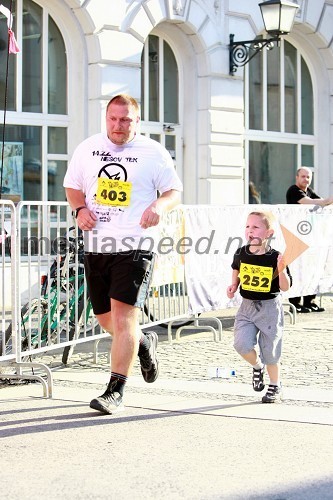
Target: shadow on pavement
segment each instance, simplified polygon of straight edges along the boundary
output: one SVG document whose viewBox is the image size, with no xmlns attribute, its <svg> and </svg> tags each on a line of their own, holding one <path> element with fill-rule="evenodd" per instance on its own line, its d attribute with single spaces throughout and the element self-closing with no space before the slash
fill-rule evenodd
<svg viewBox="0 0 333 500">
<path fill-rule="evenodd" d="M 128 412 L 135 410 L 142 410 L 146 413 L 138 415 L 116 416 L 108 415 L 92 411 L 88 411 L 80 414 L 74 413 L 63 415 L 54 415 L 32 418 L 5 421 L 0 424 L 0 438 L 44 432 L 50 432 L 58 430 L 84 428 L 97 425 L 103 425 L 107 423 L 113 424 L 139 421 L 183 416 L 187 414 L 197 414 L 209 416 L 217 416 L 209 413 L 210 412 L 229 408 L 258 405 L 258 402 L 214 405 L 189 408 L 184 408 L 180 410 L 165 410 L 146 407 L 126 406 Z M 1 413 L 2 415 L 9 414 L 17 414 L 28 412 L 39 412 L 49 410 L 61 409 L 70 407 L 72 408 L 87 407 L 87 403 L 75 405 L 62 405 L 46 407 L 39 407 L 28 409 L 13 410 Z M 53 423 L 46 423 L 52 419 Z M 145 412 L 157 412 L 151 414 Z"/>
</svg>

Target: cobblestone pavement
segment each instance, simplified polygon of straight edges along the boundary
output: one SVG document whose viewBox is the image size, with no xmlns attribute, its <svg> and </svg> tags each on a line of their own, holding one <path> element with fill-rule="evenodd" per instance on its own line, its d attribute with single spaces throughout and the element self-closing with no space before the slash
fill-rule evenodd
<svg viewBox="0 0 333 500">
<path fill-rule="evenodd" d="M 177 387 L 177 380 L 196 381 L 210 381 L 207 371 L 208 367 L 228 367 L 235 370 L 237 376 L 229 382 L 251 384 L 252 371 L 248 364 L 233 350 L 233 326 L 236 309 L 230 309 L 207 314 L 207 324 L 215 325 L 208 317 L 215 316 L 222 320 L 223 330 L 222 342 L 215 342 L 212 333 L 199 330 L 184 330 L 179 342 L 168 343 L 167 330 L 160 327 L 154 327 L 159 337 L 158 353 L 160 365 L 160 378 L 175 380 L 175 391 Z M 332 350 L 333 328 L 333 298 L 326 295 L 323 299 L 323 305 L 326 310 L 322 313 L 299 314 L 295 325 L 290 324 L 289 316 L 286 316 L 283 349 L 281 364 L 283 385 L 286 387 L 333 390 L 333 359 Z M 92 342 L 77 345 L 68 366 L 73 370 L 102 371 L 109 372 L 109 358 L 108 354 L 111 340 L 105 339 L 99 343 L 99 351 L 98 364 L 94 363 Z M 61 370 L 61 350 L 54 353 L 47 353 L 34 359 L 44 363 L 54 369 Z M 154 383 L 143 388 L 128 387 L 128 390 L 138 392 L 142 391 L 154 393 L 163 392 L 162 389 L 154 389 Z M 289 404 L 333 407 L 333 403 L 293 401 Z M 141 376 L 139 361 L 134 365 L 133 376 Z M 73 384 L 74 382 L 56 381 L 57 384 Z M 217 394 L 207 394 L 206 398 L 214 398 Z M 258 394 L 254 393 L 254 399 L 258 399 Z M 201 392 L 200 397 L 206 397 Z"/>
<path fill-rule="evenodd" d="M 180 379 L 190 381 L 206 381 L 211 379 L 206 372 L 209 366 L 235 369 L 236 377 L 231 382 L 251 384 L 251 367 L 233 350 L 233 327 L 235 314 L 238 309 L 229 309 L 205 314 L 208 325 L 216 326 L 210 317 L 215 316 L 221 320 L 223 327 L 222 342 L 215 342 L 211 332 L 204 332 L 203 328 L 195 330 L 183 330 L 179 342 L 168 343 L 166 328 L 154 327 L 159 337 L 158 353 L 160 365 L 160 379 L 175 379 Z M 283 385 L 287 387 L 333 390 L 333 356 L 332 352 L 333 328 L 333 298 L 326 295 L 323 299 L 324 313 L 298 314 L 296 325 L 290 324 L 289 316 L 285 316 L 285 329 L 281 365 Z M 102 371 L 109 372 L 109 352 L 111 340 L 107 339 L 102 339 L 99 344 L 98 363 L 94 363 L 93 348 L 93 341 L 77 345 L 68 366 L 75 370 Z M 63 366 L 61 362 L 62 351 L 59 350 L 36 356 L 35 360 L 44 363 L 53 369 L 59 370 Z M 141 376 L 139 361 L 136 361 L 133 371 L 132 376 Z M 156 392 L 153 385 L 146 385 L 145 391 Z M 137 388 L 129 388 L 137 391 L 144 390 Z"/>
</svg>

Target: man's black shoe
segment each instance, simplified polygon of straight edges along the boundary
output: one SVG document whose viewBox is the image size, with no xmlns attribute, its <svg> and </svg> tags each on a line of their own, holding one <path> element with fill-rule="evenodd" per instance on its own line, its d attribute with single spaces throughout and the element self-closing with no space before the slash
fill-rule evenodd
<svg viewBox="0 0 333 500">
<path fill-rule="evenodd" d="M 310 313 L 311 311 L 312 310 L 308 308 L 301 305 L 296 305 L 298 306 L 295 306 L 297 313 Z M 293 310 L 294 309 L 290 308 L 290 312 L 293 312 Z"/>
<path fill-rule="evenodd" d="M 307 306 L 305 306 L 311 310 L 309 311 L 316 312 L 324 312 L 325 310 L 325 309 L 321 307 L 314 303 L 311 303 Z"/>
<path fill-rule="evenodd" d="M 147 383 L 152 383 L 158 378 L 159 370 L 158 366 L 159 364 L 156 355 L 157 346 L 158 342 L 158 337 L 155 331 L 151 331 L 144 334 L 150 339 L 150 345 L 149 349 L 139 354 L 140 363 L 141 367 L 141 371 L 144 379 Z"/>
</svg>

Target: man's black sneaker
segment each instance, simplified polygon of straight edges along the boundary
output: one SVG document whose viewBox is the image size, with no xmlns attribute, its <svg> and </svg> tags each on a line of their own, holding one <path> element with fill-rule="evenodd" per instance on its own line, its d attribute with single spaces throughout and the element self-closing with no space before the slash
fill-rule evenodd
<svg viewBox="0 0 333 500">
<path fill-rule="evenodd" d="M 309 308 L 310 311 L 315 312 L 324 312 L 325 310 L 324 308 L 317 305 L 317 304 L 313 302 L 308 305 L 305 307 Z"/>
<path fill-rule="evenodd" d="M 297 313 L 310 313 L 311 311 L 312 310 L 308 307 L 306 307 L 302 305 L 298 305 L 296 306 L 295 306 Z M 293 310 L 294 309 L 290 308 L 290 312 L 293 312 Z"/>
<path fill-rule="evenodd" d="M 144 379 L 147 383 L 153 383 L 157 378 L 159 373 L 158 362 L 156 355 L 157 346 L 158 342 L 158 337 L 155 331 L 151 331 L 144 334 L 150 339 L 150 345 L 149 349 L 139 354 L 140 363 L 141 367 L 141 371 Z"/>
<path fill-rule="evenodd" d="M 252 384 L 253 386 L 254 391 L 259 392 L 260 392 L 265 388 L 264 379 L 264 368 L 260 369 L 257 369 L 253 368 Z"/>
<path fill-rule="evenodd" d="M 282 391 L 282 390 L 281 386 L 272 385 L 270 384 L 266 393 L 263 397 L 262 399 L 262 403 L 273 403 L 281 401 Z"/>
<path fill-rule="evenodd" d="M 112 392 L 106 391 L 104 394 L 94 399 L 90 403 L 90 408 L 97 410 L 106 414 L 115 414 L 119 412 L 124 411 L 124 406 L 122 396 L 117 392 Z"/>
</svg>

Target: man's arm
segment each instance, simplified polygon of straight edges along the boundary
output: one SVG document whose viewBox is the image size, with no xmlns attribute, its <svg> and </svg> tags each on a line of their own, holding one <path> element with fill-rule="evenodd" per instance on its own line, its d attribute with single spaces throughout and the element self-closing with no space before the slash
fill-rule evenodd
<svg viewBox="0 0 333 500">
<path fill-rule="evenodd" d="M 307 196 L 305 196 L 298 200 L 299 205 L 300 204 L 305 204 L 314 205 L 325 206 L 329 205 L 333 203 L 333 197 L 323 198 L 313 199 Z"/>
<path fill-rule="evenodd" d="M 85 196 L 83 192 L 82 191 L 71 188 L 65 188 L 67 201 L 68 201 L 70 205 L 73 210 L 81 206 L 85 206 Z"/>
<path fill-rule="evenodd" d="M 97 218 L 93 212 L 91 212 L 87 207 L 80 210 L 77 216 L 77 220 L 78 226 L 82 229 L 87 230 L 91 230 L 95 227 Z M 85 196 L 82 191 L 71 188 L 65 188 L 67 200 L 73 210 L 75 210 L 80 207 L 84 207 L 86 205 L 85 200 Z"/>
<path fill-rule="evenodd" d="M 181 194 L 178 190 L 171 189 L 171 190 L 164 192 L 154 203 L 157 208 L 157 210 L 165 211 L 169 211 L 170 210 L 179 204 L 181 200 Z"/>
<path fill-rule="evenodd" d="M 143 213 L 140 221 L 140 225 L 144 228 L 155 226 L 159 223 L 161 215 L 165 212 L 169 211 L 180 203 L 181 199 L 181 193 L 176 190 L 172 189 L 165 192 L 148 207 L 146 209 Z"/>
</svg>

